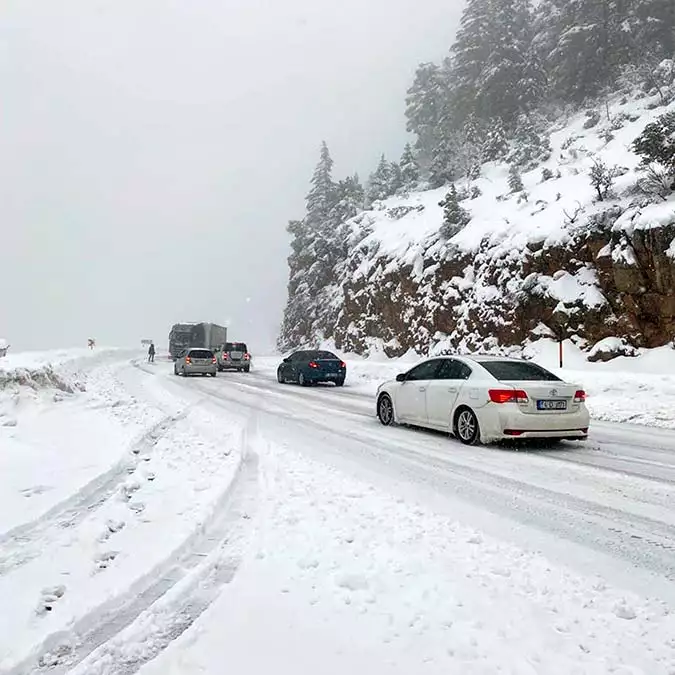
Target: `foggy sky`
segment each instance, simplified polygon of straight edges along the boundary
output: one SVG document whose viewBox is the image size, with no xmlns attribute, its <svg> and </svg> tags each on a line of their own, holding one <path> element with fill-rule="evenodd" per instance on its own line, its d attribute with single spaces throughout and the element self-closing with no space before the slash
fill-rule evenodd
<svg viewBox="0 0 675 675">
<path fill-rule="evenodd" d="M 452 40 L 462 6 L 457 0 L 6 0 L 0 6 L 0 337 L 6 337 L 16 350 L 82 345 L 90 335 L 106 345 L 133 345 L 146 336 L 164 346 L 171 323 L 183 320 L 228 322 L 232 339 L 246 339 L 258 353 L 274 344 L 286 296 L 288 241 L 286 221 L 302 215 L 309 180 L 324 138 L 334 156 L 336 177 L 358 170 L 364 178 L 383 151 L 397 158 L 405 141 L 404 98 L 418 61 L 441 59 Z"/>
</svg>

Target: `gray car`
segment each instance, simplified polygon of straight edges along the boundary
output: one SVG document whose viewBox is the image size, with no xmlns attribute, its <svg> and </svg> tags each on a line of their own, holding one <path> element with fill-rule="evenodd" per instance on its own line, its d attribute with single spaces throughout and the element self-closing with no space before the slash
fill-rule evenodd
<svg viewBox="0 0 675 675">
<path fill-rule="evenodd" d="M 251 362 L 251 356 L 248 350 L 246 343 L 240 342 L 227 342 L 217 354 L 217 363 L 219 371 L 228 370 L 234 370 L 246 372 L 250 372 Z"/>
<path fill-rule="evenodd" d="M 186 377 L 193 375 L 200 375 L 204 376 L 209 375 L 216 378 L 218 367 L 217 360 L 212 351 L 204 348 L 190 348 L 180 353 L 174 364 L 174 374 Z"/>
</svg>

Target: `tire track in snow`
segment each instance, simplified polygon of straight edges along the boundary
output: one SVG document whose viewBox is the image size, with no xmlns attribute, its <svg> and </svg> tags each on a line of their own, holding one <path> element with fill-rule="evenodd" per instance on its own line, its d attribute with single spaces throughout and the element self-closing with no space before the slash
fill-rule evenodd
<svg viewBox="0 0 675 675">
<path fill-rule="evenodd" d="M 3 575 L 27 563 L 42 554 L 49 546 L 50 541 L 55 538 L 49 533 L 60 533 L 64 529 L 74 528 L 116 493 L 126 478 L 148 455 L 159 441 L 173 426 L 188 415 L 186 410 L 176 415 L 166 416 L 142 435 L 131 447 L 128 457 L 119 462 L 106 472 L 99 475 L 70 497 L 54 506 L 41 516 L 34 520 L 16 527 L 0 536 L 0 575 Z"/>
<path fill-rule="evenodd" d="M 238 569 L 250 529 L 257 499 L 258 457 L 251 445 L 251 432 L 257 433 L 257 419 L 254 415 L 242 433 L 242 455 L 234 477 L 215 504 L 208 519 L 167 558 L 121 594 L 81 618 L 68 630 L 50 635 L 26 660 L 2 675 L 32 675 L 44 671 L 51 675 L 80 674 L 130 675 L 154 658 L 187 629 L 215 599 L 223 585 L 230 582 Z"/>
</svg>

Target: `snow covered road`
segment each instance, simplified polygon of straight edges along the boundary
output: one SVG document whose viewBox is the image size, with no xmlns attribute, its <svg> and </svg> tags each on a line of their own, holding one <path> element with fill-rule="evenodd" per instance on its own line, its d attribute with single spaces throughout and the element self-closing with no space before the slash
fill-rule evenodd
<svg viewBox="0 0 675 675">
<path fill-rule="evenodd" d="M 675 671 L 675 465 L 675 431 L 595 422 L 587 445 L 563 444 L 559 449 L 467 448 L 441 434 L 379 426 L 367 386 L 302 388 L 276 383 L 272 361 L 260 360 L 250 374 L 226 373 L 217 378 L 174 378 L 170 363 L 121 362 L 90 375 L 92 393 L 105 380 L 111 407 L 119 398 L 136 402 L 127 412 L 138 431 L 110 469 L 101 464 L 98 479 L 84 472 L 69 497 L 14 521 L 0 536 L 0 673 L 15 675 L 44 672 L 77 675 L 178 675 L 234 673 L 409 673 L 671 673 Z M 22 417 L 11 441 L 21 443 Z"/>
</svg>

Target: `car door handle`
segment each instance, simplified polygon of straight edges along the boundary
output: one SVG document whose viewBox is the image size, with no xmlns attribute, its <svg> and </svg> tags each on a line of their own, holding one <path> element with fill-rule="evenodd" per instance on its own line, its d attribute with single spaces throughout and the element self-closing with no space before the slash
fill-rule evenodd
<svg viewBox="0 0 675 675">
<path fill-rule="evenodd" d="M 426 387 L 419 387 L 419 391 L 422 392 L 426 391 Z"/>
<path fill-rule="evenodd" d="M 449 387 L 448 390 L 449 393 L 456 393 L 458 391 L 456 387 Z"/>
</svg>

